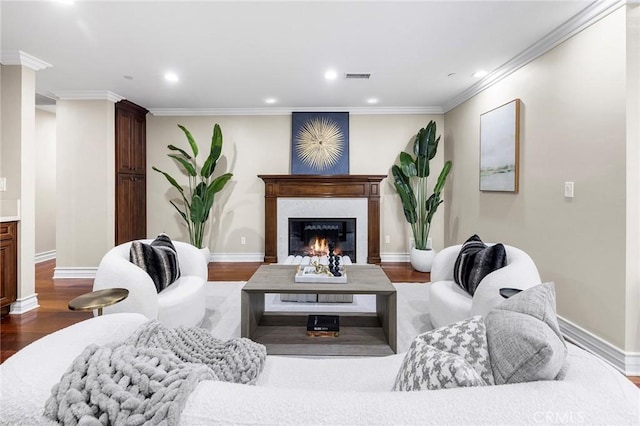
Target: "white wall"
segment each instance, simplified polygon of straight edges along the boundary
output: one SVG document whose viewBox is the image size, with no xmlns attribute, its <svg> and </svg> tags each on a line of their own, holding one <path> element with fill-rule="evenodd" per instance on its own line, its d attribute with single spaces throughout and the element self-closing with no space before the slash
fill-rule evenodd
<svg viewBox="0 0 640 426">
<path fill-rule="evenodd" d="M 640 352 L 640 4 L 630 5 L 626 5 L 626 42 L 627 74 L 626 78 L 627 90 L 627 108 L 626 121 L 627 141 L 626 166 L 627 191 L 626 195 L 627 203 L 627 250 L 626 263 L 627 267 L 626 318 L 626 346 L 628 350 Z"/>
<path fill-rule="evenodd" d="M 22 71 L 20 66 L 9 66 L 1 65 L 2 74 L 1 85 L 2 102 L 1 131 L 0 146 L 1 150 L 0 163 L 0 175 L 6 179 L 6 191 L 0 193 L 0 199 L 3 205 L 15 205 L 15 201 L 20 199 L 21 172 L 20 174 L 21 154 L 20 144 L 21 138 L 20 126 L 21 114 L 21 75 Z M 17 210 L 12 213 L 17 214 Z"/>
<path fill-rule="evenodd" d="M 104 253 L 114 245 L 115 221 L 115 141 L 114 136 L 115 110 L 113 102 L 105 100 L 91 100 L 85 101 L 59 100 L 56 108 L 57 126 L 56 143 L 57 173 L 56 184 L 58 196 L 56 230 L 56 247 L 57 251 L 56 278 L 59 268 L 93 268 L 97 267 Z"/>
<path fill-rule="evenodd" d="M 147 188 L 148 236 L 153 237 L 160 232 L 166 232 L 178 239 L 188 240 L 186 230 L 168 200 L 176 197 L 177 191 L 170 188 L 164 177 L 150 169 L 154 165 L 176 177 L 179 173 L 176 165 L 166 156 L 168 143 L 187 148 L 186 140 L 176 124 L 183 124 L 192 132 L 202 151 L 210 142 L 213 124 L 217 122 L 221 125 L 224 137 L 223 154 L 225 158 L 216 169 L 217 176 L 227 170 L 234 173 L 233 179 L 219 195 L 214 206 L 214 222 L 208 242 L 212 253 L 243 253 L 264 254 L 264 182 L 256 176 L 262 174 L 288 174 L 290 170 L 291 116 L 156 117 L 147 116 Z M 350 115 L 350 174 L 390 174 L 391 165 L 395 162 L 400 151 L 408 149 L 411 138 L 432 119 L 437 121 L 439 134 L 443 134 L 443 117 L 435 115 Z M 410 229 L 404 218 L 399 199 L 388 178 L 382 183 L 381 198 L 381 253 L 407 253 Z M 435 218 L 431 236 L 437 249 L 444 246 L 444 209 Z M 442 145 L 438 155 L 433 161 L 433 167 L 439 171 L 442 167 L 444 155 Z M 391 236 L 391 244 L 384 244 L 384 235 Z M 246 245 L 240 245 L 240 236 L 246 237 Z"/>
<path fill-rule="evenodd" d="M 626 242 L 626 160 L 625 13 L 623 7 L 445 115 L 446 158 L 453 160 L 454 166 L 447 194 L 445 234 L 447 244 L 460 243 L 476 232 L 486 241 L 499 241 L 520 247 L 530 254 L 537 264 L 543 280 L 556 282 L 558 314 L 622 349 L 637 350 L 637 344 L 625 342 Z M 480 193 L 479 188 L 479 119 L 481 114 L 515 98 L 522 99 L 520 169 L 520 193 Z M 575 181 L 575 199 L 563 198 L 564 181 Z"/>
<path fill-rule="evenodd" d="M 36 135 L 35 166 L 35 184 L 36 188 L 35 195 L 35 254 L 53 251 L 56 247 L 56 120 L 55 114 L 37 108 L 35 112 Z"/>
</svg>

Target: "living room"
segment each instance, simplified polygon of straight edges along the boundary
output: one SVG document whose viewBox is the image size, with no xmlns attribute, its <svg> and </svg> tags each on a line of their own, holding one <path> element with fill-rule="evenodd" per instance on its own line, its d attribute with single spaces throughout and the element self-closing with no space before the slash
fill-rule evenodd
<svg viewBox="0 0 640 426">
<path fill-rule="evenodd" d="M 431 236 L 435 250 L 461 243 L 475 233 L 485 241 L 501 242 L 521 248 L 533 258 L 544 281 L 556 282 L 558 319 L 563 333 L 629 375 L 640 375 L 640 204 L 639 106 L 640 98 L 638 47 L 639 6 L 631 2 L 595 2 L 601 13 L 577 26 L 556 40 L 560 31 L 537 40 L 533 48 L 504 59 L 486 79 L 476 80 L 440 104 L 426 103 L 403 108 L 327 104 L 299 105 L 311 109 L 330 106 L 336 111 L 349 111 L 349 174 L 389 175 L 380 186 L 380 249 L 382 262 L 407 261 L 411 234 L 402 214 L 402 206 L 390 178 L 390 170 L 400 151 L 408 151 L 415 132 L 433 119 L 443 139 L 432 167 L 439 170 L 446 159 L 453 162 L 442 205 L 435 218 Z M 114 136 L 112 127 L 116 88 L 90 86 L 103 98 L 83 100 L 60 91 L 54 115 L 39 110 L 30 120 L 56 130 L 55 241 L 45 248 L 36 241 L 44 233 L 33 231 L 38 214 L 37 203 L 26 199 L 31 193 L 16 190 L 16 183 L 37 169 L 19 156 L 8 122 L 13 118 L 5 106 L 6 86 L 25 80 L 34 94 L 41 71 L 17 73 L 3 59 L 1 68 L 3 85 L 2 176 L 7 178 L 7 191 L 1 193 L 3 216 L 12 216 L 12 200 L 22 199 L 20 210 L 22 241 L 18 298 L 24 306 L 15 310 L 20 313 L 38 305 L 28 256 L 55 250 L 57 278 L 89 278 L 113 243 Z M 213 261 L 261 262 L 264 255 L 264 183 L 257 175 L 288 174 L 291 155 L 291 107 L 247 107 L 229 102 L 226 108 L 196 109 L 177 104 L 172 108 L 140 103 L 151 111 L 147 116 L 147 165 L 169 170 L 175 165 L 166 155 L 166 145 L 185 143 L 177 124 L 184 124 L 202 144 L 209 140 L 214 122 L 220 124 L 224 135 L 223 168 L 234 173 L 233 180 L 217 199 L 208 241 Z M 522 101 L 518 193 L 495 193 L 478 191 L 480 115 L 514 99 Z M 161 174 L 147 172 L 147 237 L 165 232 L 177 240 L 187 241 L 186 233 L 168 200 L 168 186 Z M 17 45 L 7 46 L 4 35 L 2 48 L 22 50 L 58 67 L 52 59 Z M 323 88 L 328 98 L 345 87 L 346 81 Z M 575 198 L 564 197 L 564 182 L 575 184 Z M 157 97 L 176 97 L 176 87 L 158 90 Z M 21 152 L 31 159 L 39 148 L 32 144 Z M 143 77 L 121 83 L 145 86 Z M 3 28 L 11 5 L 3 2 Z M 439 60 L 426 55 L 423 64 Z M 10 163 L 23 165 L 18 171 Z M 340 69 L 345 72 L 366 70 Z"/>
</svg>

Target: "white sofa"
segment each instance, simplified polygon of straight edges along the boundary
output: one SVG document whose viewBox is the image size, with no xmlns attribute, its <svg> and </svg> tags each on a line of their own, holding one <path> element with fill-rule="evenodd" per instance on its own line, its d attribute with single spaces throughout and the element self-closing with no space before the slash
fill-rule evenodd
<svg viewBox="0 0 640 426">
<path fill-rule="evenodd" d="M 455 245 L 446 248 L 439 252 L 435 257 L 431 271 L 431 278 L 429 304 L 432 325 L 437 328 L 449 324 L 477 315 L 485 316 L 489 311 L 504 299 L 499 293 L 499 288 L 514 288 L 523 290 L 541 283 L 540 275 L 531 257 L 523 251 L 513 246 L 504 245 L 507 257 L 507 265 L 485 276 L 479 284 L 473 297 L 454 282 L 454 265 L 462 245 Z"/>
<path fill-rule="evenodd" d="M 256 386 L 207 381 L 201 382 L 191 394 L 182 413 L 181 424 L 188 425 L 285 425 L 372 425 L 377 424 L 424 425 L 463 424 L 467 425 L 574 424 L 638 425 L 640 421 L 640 391 L 621 374 L 604 362 L 573 345 L 569 345 L 569 371 L 563 381 L 543 381 L 507 385 L 414 392 L 389 392 L 405 354 L 374 358 L 351 358 L 321 359 L 269 356 Z M 48 424 L 41 414 L 52 387 L 86 345 L 124 339 L 148 318 L 138 314 L 117 314 L 92 318 L 47 336 L 29 345 L 0 365 L 0 424 L 15 425 Z"/>
<path fill-rule="evenodd" d="M 129 295 L 125 300 L 114 305 L 103 309 L 103 314 L 122 313 L 140 313 L 150 319 L 156 319 L 170 327 L 185 326 L 196 326 L 203 320 L 205 312 L 205 286 L 208 276 L 206 260 L 200 250 L 188 243 L 173 240 L 178 256 L 178 261 L 181 274 L 179 279 L 158 294 L 150 276 L 142 269 L 129 261 L 129 253 L 131 242 L 125 243 L 114 247 L 105 254 L 98 268 L 93 288 L 95 290 L 117 287 L 129 289 Z M 140 240 L 148 245 L 153 240 Z"/>
</svg>

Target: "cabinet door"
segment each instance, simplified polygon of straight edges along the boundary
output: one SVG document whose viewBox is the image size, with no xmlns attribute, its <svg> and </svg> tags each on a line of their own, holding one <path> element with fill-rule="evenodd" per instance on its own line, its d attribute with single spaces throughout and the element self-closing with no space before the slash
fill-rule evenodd
<svg viewBox="0 0 640 426">
<path fill-rule="evenodd" d="M 17 227 L 15 222 L 0 224 L 0 302 L 0 306 L 4 307 L 16 301 L 17 291 Z"/>
<path fill-rule="evenodd" d="M 132 168 L 135 173 L 146 173 L 146 120 L 144 115 L 137 114 L 130 119 L 131 131 L 129 147 L 130 149 L 129 158 L 130 158 L 129 162 Z"/>
<path fill-rule="evenodd" d="M 134 169 L 134 162 L 132 157 L 131 140 L 131 136 L 134 119 L 134 115 L 126 111 L 119 111 L 116 115 L 116 173 L 131 173 Z"/>
<path fill-rule="evenodd" d="M 116 112 L 115 116 L 116 124 L 116 133 L 115 137 L 116 151 L 116 173 L 144 173 L 146 165 L 146 116 L 147 110 L 127 101 L 121 101 L 116 104 Z"/>
<path fill-rule="evenodd" d="M 117 178 L 116 193 L 116 230 L 115 241 L 116 245 L 133 240 L 146 238 L 146 180 L 144 175 L 122 174 L 118 174 Z"/>
</svg>

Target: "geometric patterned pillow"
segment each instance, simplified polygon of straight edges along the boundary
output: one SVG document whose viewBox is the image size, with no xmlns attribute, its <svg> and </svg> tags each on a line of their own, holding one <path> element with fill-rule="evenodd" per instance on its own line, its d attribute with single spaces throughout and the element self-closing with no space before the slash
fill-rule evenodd
<svg viewBox="0 0 640 426">
<path fill-rule="evenodd" d="M 480 238 L 474 233 L 462 246 L 454 264 L 454 281 L 472 297 L 483 278 L 490 273 L 507 265 L 507 257 L 504 245 L 499 243 L 491 246 L 484 244 Z"/>
<path fill-rule="evenodd" d="M 129 258 L 131 262 L 135 264 L 148 273 L 155 285 L 157 292 L 159 293 L 179 278 L 180 274 L 177 251 L 168 235 L 161 233 L 150 245 L 137 241 L 133 241 L 130 248 Z"/>
<path fill-rule="evenodd" d="M 416 338 L 412 344 L 404 359 L 395 381 L 392 391 L 409 391 L 432 390 L 460 387 L 482 386 L 487 385 L 475 369 L 471 366 L 460 356 L 437 349 Z"/>
<path fill-rule="evenodd" d="M 488 385 L 494 385 L 494 376 L 491 368 L 485 323 L 482 316 L 475 316 L 419 335 L 415 340 L 421 340 L 437 349 L 462 357 L 471 367 L 475 369 Z"/>
</svg>

